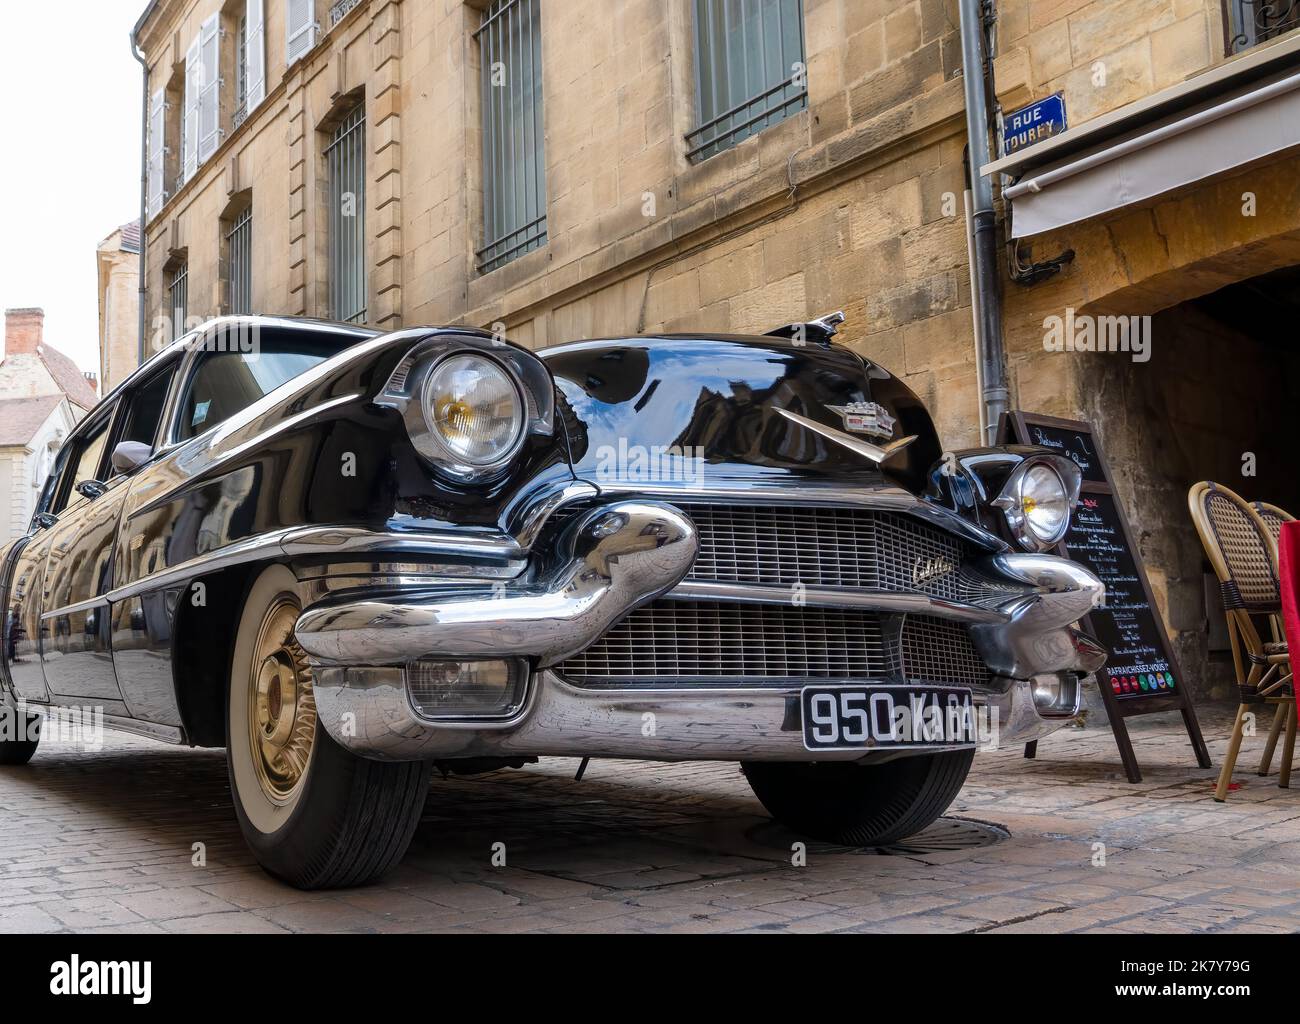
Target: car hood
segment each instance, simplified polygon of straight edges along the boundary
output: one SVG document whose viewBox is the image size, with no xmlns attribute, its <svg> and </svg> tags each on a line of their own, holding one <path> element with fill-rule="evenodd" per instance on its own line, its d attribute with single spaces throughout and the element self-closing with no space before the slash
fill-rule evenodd
<svg viewBox="0 0 1300 1024">
<path fill-rule="evenodd" d="M 593 482 L 637 480 L 665 465 L 655 454 L 666 448 L 702 462 L 703 486 L 774 485 L 902 486 L 916 494 L 925 486 L 926 473 L 942 453 L 931 417 L 913 391 L 886 370 L 844 347 L 772 337 L 689 335 L 596 340 L 560 345 L 537 352 L 555 377 L 577 476 Z M 914 434 L 917 440 L 879 466 L 861 453 L 782 414 L 782 410 L 819 423 L 850 438 L 879 445 Z M 873 402 L 895 421 L 891 439 L 846 430 L 846 418 L 836 407 Z"/>
</svg>

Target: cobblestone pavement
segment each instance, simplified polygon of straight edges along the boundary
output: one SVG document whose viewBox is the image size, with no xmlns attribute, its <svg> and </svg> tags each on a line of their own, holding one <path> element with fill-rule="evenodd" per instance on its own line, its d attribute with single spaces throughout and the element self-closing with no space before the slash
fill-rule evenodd
<svg viewBox="0 0 1300 1024">
<path fill-rule="evenodd" d="M 1018 749 L 978 755 L 971 778 L 946 818 L 908 846 L 885 853 L 808 845 L 806 866 L 791 864 L 796 838 L 768 820 L 734 765 L 593 761 L 583 782 L 574 782 L 575 761 L 560 759 L 471 779 L 435 779 L 412 849 L 396 873 L 370 888 L 321 894 L 300 893 L 261 874 L 241 842 L 228 793 L 223 752 L 175 748 L 110 733 L 99 753 L 47 744 L 27 768 L 0 768 L 0 931 L 285 932 L 320 931 L 935 931 L 1293 931 L 1300 927 L 1300 790 L 1282 790 L 1253 772 L 1263 737 L 1248 739 L 1236 790 L 1224 806 L 1211 801 L 1214 771 L 1197 769 L 1178 721 L 1155 716 L 1130 723 L 1146 781 L 1133 787 L 1124 782 L 1108 728 L 1070 729 L 1041 743 L 1037 761 L 1025 761 Z M 1216 764 L 1222 756 L 1230 719 L 1222 708 L 1201 713 Z M 195 843 L 205 844 L 206 866 L 193 865 Z M 496 843 L 504 843 L 505 867 L 491 864 Z"/>
</svg>

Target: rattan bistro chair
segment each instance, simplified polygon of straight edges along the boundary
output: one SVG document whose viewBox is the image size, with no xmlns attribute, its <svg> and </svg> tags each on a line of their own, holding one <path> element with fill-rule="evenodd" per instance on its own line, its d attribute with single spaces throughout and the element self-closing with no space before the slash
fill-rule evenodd
<svg viewBox="0 0 1300 1024">
<path fill-rule="evenodd" d="M 1263 522 L 1273 541 L 1273 552 L 1276 563 L 1277 546 L 1280 540 L 1281 528 L 1283 523 L 1293 521 L 1295 517 L 1279 507 L 1265 502 L 1256 501 L 1250 504 L 1254 512 Z"/>
<path fill-rule="evenodd" d="M 1280 580 L 1279 559 L 1279 549 L 1282 524 L 1295 518 L 1283 508 L 1264 502 L 1256 501 L 1251 503 L 1251 508 L 1267 529 L 1272 541 L 1270 552 L 1275 570 Z M 1258 772 L 1262 776 L 1267 776 L 1277 740 L 1288 714 L 1284 705 L 1278 705 Z M 1287 639 L 1279 615 L 1274 615 L 1269 618 L 1274 642 L 1281 643 Z"/>
<path fill-rule="evenodd" d="M 1261 765 L 1261 774 L 1265 774 L 1284 723 L 1286 734 L 1278 785 L 1288 787 L 1297 726 L 1296 709 L 1286 643 L 1262 640 L 1255 619 L 1280 613 L 1280 595 L 1276 566 L 1276 546 L 1265 524 L 1242 498 L 1226 487 L 1207 481 L 1192 486 L 1188 498 L 1191 515 L 1207 555 L 1220 582 L 1240 697 L 1239 707 L 1215 795 L 1217 802 L 1225 800 L 1242 742 L 1247 716 L 1270 705 L 1275 708 L 1274 723 Z"/>
</svg>

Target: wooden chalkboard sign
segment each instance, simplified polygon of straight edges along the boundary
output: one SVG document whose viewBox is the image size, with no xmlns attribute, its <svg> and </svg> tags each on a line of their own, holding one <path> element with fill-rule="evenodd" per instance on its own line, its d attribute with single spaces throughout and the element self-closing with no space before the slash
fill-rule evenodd
<svg viewBox="0 0 1300 1024">
<path fill-rule="evenodd" d="M 1211 764 L 1186 683 L 1170 645 L 1100 445 L 1089 423 L 1014 411 L 1004 415 L 999 429 L 1000 441 L 1045 446 L 1077 463 L 1082 473 L 1080 501 L 1058 553 L 1088 567 L 1106 584 L 1106 607 L 1094 612 L 1082 624 L 1110 653 L 1106 666 L 1096 676 L 1129 782 L 1142 781 L 1125 720 L 1142 714 L 1180 710 L 1199 766 L 1208 769 Z M 1025 756 L 1034 757 L 1036 744 L 1028 745 Z"/>
</svg>

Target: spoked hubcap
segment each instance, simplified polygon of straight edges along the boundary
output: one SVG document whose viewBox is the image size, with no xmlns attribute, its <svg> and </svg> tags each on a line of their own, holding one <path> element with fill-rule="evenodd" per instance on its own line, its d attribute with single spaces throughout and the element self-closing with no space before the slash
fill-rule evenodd
<svg viewBox="0 0 1300 1024">
<path fill-rule="evenodd" d="M 269 609 L 263 621 L 252 663 L 250 684 L 249 723 L 253 759 L 259 783 L 265 795 L 275 803 L 284 803 L 291 799 L 305 777 L 311 754 L 317 719 L 310 665 L 294 638 L 293 629 L 299 614 L 299 607 L 289 597 L 281 597 Z"/>
</svg>

